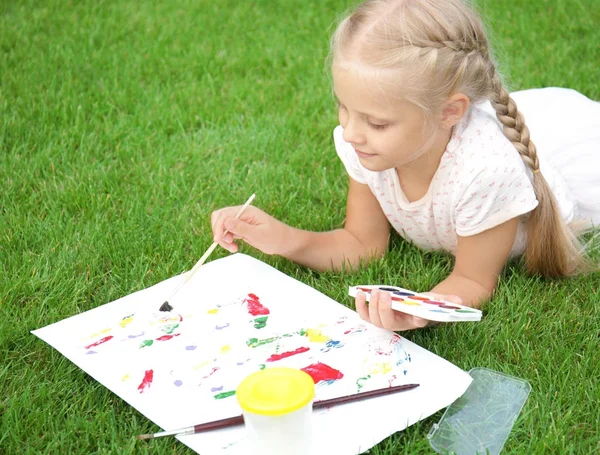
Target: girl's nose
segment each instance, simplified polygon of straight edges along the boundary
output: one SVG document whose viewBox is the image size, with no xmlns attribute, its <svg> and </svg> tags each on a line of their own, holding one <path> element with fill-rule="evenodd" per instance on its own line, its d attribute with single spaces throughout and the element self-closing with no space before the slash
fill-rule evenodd
<svg viewBox="0 0 600 455">
<path fill-rule="evenodd" d="M 343 131 L 343 138 L 346 142 L 356 144 L 365 144 L 365 136 L 361 128 L 354 119 L 348 119 Z"/>
</svg>

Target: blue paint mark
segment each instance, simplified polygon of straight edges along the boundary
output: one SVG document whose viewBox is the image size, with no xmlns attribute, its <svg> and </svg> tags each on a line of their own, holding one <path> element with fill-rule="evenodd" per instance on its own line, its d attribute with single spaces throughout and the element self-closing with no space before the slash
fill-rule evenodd
<svg viewBox="0 0 600 455">
<path fill-rule="evenodd" d="M 176 380 L 175 382 L 174 380 L 174 385 L 178 387 L 179 387 L 184 383 L 180 380 Z"/>
<path fill-rule="evenodd" d="M 145 334 L 145 332 L 141 332 L 140 334 L 136 335 L 128 335 L 128 339 L 133 339 L 141 336 Z"/>
<path fill-rule="evenodd" d="M 211 392 L 215 392 L 223 390 L 223 386 L 219 386 L 221 387 L 213 387 L 211 388 Z"/>
<path fill-rule="evenodd" d="M 187 345 L 185 349 L 189 351 L 193 351 L 194 350 L 198 347 L 194 345 L 189 345 L 188 347 Z"/>
<path fill-rule="evenodd" d="M 95 354 L 98 352 L 96 351 L 90 350 L 85 353 L 89 355 L 91 354 Z"/>
<path fill-rule="evenodd" d="M 221 330 L 225 328 L 230 326 L 230 324 L 228 323 L 224 324 L 226 325 L 220 326 L 218 325 L 214 328 L 217 330 Z"/>
</svg>

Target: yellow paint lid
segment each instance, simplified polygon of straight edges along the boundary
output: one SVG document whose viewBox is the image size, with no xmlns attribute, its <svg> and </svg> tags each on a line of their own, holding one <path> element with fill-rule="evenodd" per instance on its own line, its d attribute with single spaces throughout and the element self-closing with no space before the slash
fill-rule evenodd
<svg viewBox="0 0 600 455">
<path fill-rule="evenodd" d="M 301 370 L 290 368 L 267 368 L 247 376 L 240 384 L 236 391 L 236 396 L 242 409 L 250 413 L 273 416 L 286 414 L 297 410 L 308 404 L 314 398 L 315 392 L 314 381 L 310 375 Z"/>
</svg>

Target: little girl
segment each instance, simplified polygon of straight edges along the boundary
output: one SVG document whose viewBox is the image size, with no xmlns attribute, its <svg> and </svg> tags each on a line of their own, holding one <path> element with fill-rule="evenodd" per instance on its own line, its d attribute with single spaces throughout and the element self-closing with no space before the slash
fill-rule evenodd
<svg viewBox="0 0 600 455">
<path fill-rule="evenodd" d="M 231 252 L 238 251 L 234 239 L 241 239 L 266 253 L 277 254 L 314 269 L 338 268 L 379 257 L 385 253 L 391 228 L 423 249 L 447 250 L 456 256 L 452 273 L 431 291 L 456 302 L 476 306 L 491 296 L 504 265 L 511 256 L 523 254 L 528 272 L 549 277 L 561 277 L 591 270 L 576 236 L 600 221 L 600 104 L 574 91 L 555 88 L 531 90 L 509 94 L 501 82 L 480 18 L 460 0 L 367 0 L 340 23 L 332 39 L 332 69 L 334 90 L 339 103 L 339 125 L 333 132 L 335 148 L 350 177 L 345 225 L 342 229 L 317 233 L 293 228 L 250 206 L 239 220 L 234 218 L 237 207 L 220 209 L 211 215 L 214 240 Z M 427 321 L 392 310 L 389 292 L 374 293 L 368 306 L 362 293 L 356 297 L 356 308 L 362 318 L 389 330 L 404 330 L 425 326 Z"/>
</svg>

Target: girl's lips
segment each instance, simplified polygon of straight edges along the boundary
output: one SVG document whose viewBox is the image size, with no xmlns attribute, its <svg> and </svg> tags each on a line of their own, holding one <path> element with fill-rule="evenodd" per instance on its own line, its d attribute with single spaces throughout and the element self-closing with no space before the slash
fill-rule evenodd
<svg viewBox="0 0 600 455">
<path fill-rule="evenodd" d="M 370 158 L 375 156 L 375 154 L 370 154 L 362 152 L 356 149 L 355 150 L 356 154 L 361 158 Z"/>
</svg>

